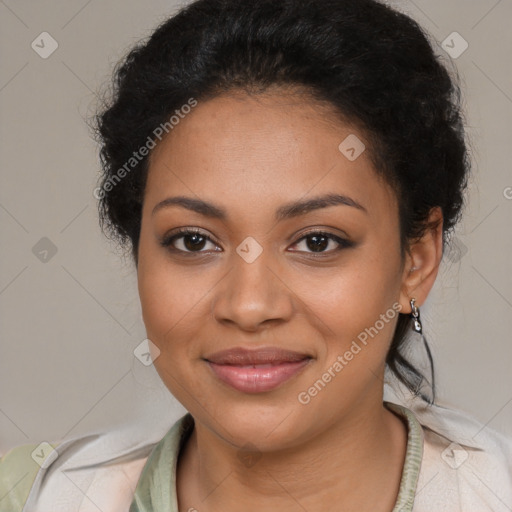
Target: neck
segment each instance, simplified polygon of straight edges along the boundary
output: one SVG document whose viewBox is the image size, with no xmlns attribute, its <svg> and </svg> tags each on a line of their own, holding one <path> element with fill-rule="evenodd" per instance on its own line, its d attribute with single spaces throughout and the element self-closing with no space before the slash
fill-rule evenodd
<svg viewBox="0 0 512 512">
<path fill-rule="evenodd" d="M 407 429 L 402 420 L 386 409 L 381 400 L 370 408 L 360 405 L 345 420 L 335 422 L 316 436 L 294 448 L 264 452 L 251 462 L 240 458 L 240 451 L 217 436 L 203 425 L 197 422 L 180 456 L 177 481 L 180 510 L 196 509 L 201 512 L 218 511 L 279 509 L 284 512 L 295 510 L 300 506 L 311 512 L 332 510 L 333 503 L 338 510 L 361 510 L 370 509 L 376 512 L 392 510 L 398 493 L 407 441 Z"/>
</svg>

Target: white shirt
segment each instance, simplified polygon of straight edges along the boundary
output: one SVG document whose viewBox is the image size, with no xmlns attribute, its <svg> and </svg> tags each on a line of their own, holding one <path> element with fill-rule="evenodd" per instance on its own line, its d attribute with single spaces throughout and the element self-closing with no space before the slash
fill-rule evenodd
<svg viewBox="0 0 512 512">
<path fill-rule="evenodd" d="M 490 429 L 463 412 L 438 405 L 429 406 L 420 400 L 407 400 L 386 386 L 384 400 L 407 407 L 421 424 L 423 432 L 423 455 L 414 504 L 413 512 L 512 512 L 512 439 Z M 45 468 L 39 469 L 22 512 L 128 512 L 139 477 L 151 451 L 167 431 L 148 432 L 146 424 L 143 429 L 133 426 L 104 433 L 78 437 L 64 441 L 57 446 L 58 457 Z M 15 512 L 7 508 L 8 498 L 0 501 L 0 512 Z"/>
</svg>

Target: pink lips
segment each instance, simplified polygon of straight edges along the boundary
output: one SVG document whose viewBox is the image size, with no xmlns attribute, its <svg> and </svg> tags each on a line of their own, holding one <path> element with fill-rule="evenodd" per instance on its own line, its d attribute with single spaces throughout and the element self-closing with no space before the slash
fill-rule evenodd
<svg viewBox="0 0 512 512">
<path fill-rule="evenodd" d="M 311 357 L 305 354 L 270 347 L 256 350 L 249 350 L 241 348 L 236 348 L 219 352 L 205 358 L 215 374 L 219 379 L 238 390 L 247 393 L 257 393 L 272 390 L 296 374 L 311 361 Z"/>
</svg>

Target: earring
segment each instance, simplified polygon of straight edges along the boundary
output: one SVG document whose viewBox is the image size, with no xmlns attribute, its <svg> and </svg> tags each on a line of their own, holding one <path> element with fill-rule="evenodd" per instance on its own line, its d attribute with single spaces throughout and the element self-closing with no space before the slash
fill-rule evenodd
<svg viewBox="0 0 512 512">
<path fill-rule="evenodd" d="M 413 332 L 418 333 L 421 337 L 430 368 L 431 378 L 430 383 L 422 373 L 414 371 L 413 373 L 416 373 L 416 389 L 415 394 L 421 396 L 423 400 L 430 404 L 434 404 L 435 398 L 435 378 L 433 360 L 429 346 L 425 336 L 422 332 L 422 325 L 420 319 L 420 312 L 418 306 L 416 306 L 416 298 L 410 299 L 411 313 L 411 317 L 413 320 Z"/>
<path fill-rule="evenodd" d="M 414 327 L 413 327 L 415 331 L 421 334 L 422 332 L 422 325 L 420 319 L 420 313 L 419 309 L 415 304 L 416 300 L 417 299 L 413 298 L 410 300 L 411 310 L 411 315 L 413 319 Z"/>
</svg>

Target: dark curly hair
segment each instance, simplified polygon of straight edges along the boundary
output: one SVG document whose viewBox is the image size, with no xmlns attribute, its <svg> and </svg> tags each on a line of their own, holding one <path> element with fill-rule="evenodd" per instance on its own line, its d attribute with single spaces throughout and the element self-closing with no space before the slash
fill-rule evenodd
<svg viewBox="0 0 512 512">
<path fill-rule="evenodd" d="M 428 37 L 416 22 L 407 16 L 375 0 L 196 0 L 158 27 L 149 38 L 132 49 L 115 70 L 112 93 L 95 118 L 95 128 L 101 147 L 102 174 L 95 195 L 99 200 L 100 225 L 105 235 L 125 248 L 129 246 L 136 265 L 141 224 L 142 205 L 148 167 L 148 151 L 137 151 L 153 142 L 159 126 L 170 128 L 169 117 L 191 101 L 205 100 L 236 89 L 252 93 L 263 92 L 275 86 L 300 88 L 307 91 L 312 99 L 327 104 L 343 119 L 360 128 L 370 142 L 369 153 L 377 171 L 393 186 L 398 197 L 402 251 L 428 228 L 428 217 L 432 207 L 440 207 L 443 214 L 443 240 L 447 242 L 447 235 L 460 216 L 470 163 L 465 141 L 459 86 L 434 51 Z M 427 396 L 420 390 L 426 379 L 405 356 L 410 317 L 401 313 L 386 361 L 390 370 L 412 391 L 432 403 L 434 399 L 433 365 L 430 383 L 431 395 Z"/>
</svg>

